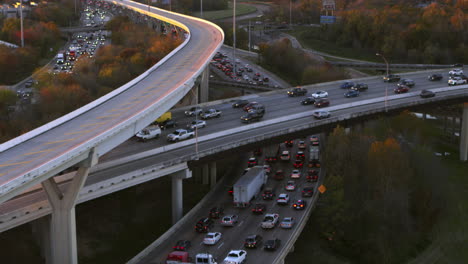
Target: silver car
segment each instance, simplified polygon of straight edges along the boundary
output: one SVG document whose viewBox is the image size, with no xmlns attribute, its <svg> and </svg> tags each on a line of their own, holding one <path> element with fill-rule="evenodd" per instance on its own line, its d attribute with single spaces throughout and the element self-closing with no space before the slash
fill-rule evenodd
<svg viewBox="0 0 468 264">
<path fill-rule="evenodd" d="M 289 229 L 293 227 L 295 223 L 295 219 L 292 217 L 284 217 L 281 223 L 280 222 L 280 227 L 282 228 Z"/>
<path fill-rule="evenodd" d="M 223 217 L 221 221 L 221 225 L 226 226 L 234 226 L 237 222 L 238 224 L 238 216 L 236 215 L 227 215 Z"/>
</svg>

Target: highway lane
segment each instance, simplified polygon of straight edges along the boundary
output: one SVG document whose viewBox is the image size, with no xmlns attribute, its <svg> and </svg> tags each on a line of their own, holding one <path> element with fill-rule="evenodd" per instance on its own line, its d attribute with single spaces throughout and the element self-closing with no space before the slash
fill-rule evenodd
<svg viewBox="0 0 468 264">
<path fill-rule="evenodd" d="M 306 97 L 287 97 L 285 88 L 283 91 L 262 93 L 248 96 L 250 101 L 256 101 L 266 105 L 266 113 L 263 120 L 266 120 L 292 114 L 315 109 L 312 105 L 303 106 L 299 102 Z M 369 85 L 368 91 L 362 92 L 359 97 L 353 98 L 344 98 L 345 89 L 339 88 L 339 83 L 329 84 L 319 88 L 308 88 L 308 97 L 313 91 L 324 90 L 329 92 L 330 106 L 385 96 L 385 87 L 387 87 L 388 93 L 388 100 L 399 97 L 399 95 L 395 95 L 393 90 L 396 85 L 395 83 L 384 83 L 380 75 L 363 81 Z M 233 109 L 228 101 L 227 102 L 205 107 L 203 109 L 214 108 L 224 111 L 222 117 L 215 119 L 207 120 L 207 127 L 198 130 L 198 135 L 201 136 L 216 132 L 238 127 L 243 125 L 238 118 L 245 113 L 239 109 Z M 175 129 L 169 129 L 164 131 L 160 139 L 146 142 L 145 143 L 137 142 L 133 139 L 126 142 L 104 156 L 102 161 L 123 157 L 133 154 L 163 146 L 168 144 L 165 139 L 166 135 Z M 444 76 L 444 80 L 433 82 L 427 80 L 428 73 L 424 72 L 413 73 L 404 77 L 413 79 L 417 84 L 410 91 L 419 91 L 423 89 L 427 89 L 443 87 L 447 86 L 447 82 L 448 76 L 446 71 L 440 71 Z M 194 118 L 185 117 L 183 111 L 187 108 L 181 108 L 172 110 L 174 120 L 178 122 L 180 128 L 191 122 Z M 383 101 L 380 105 L 384 105 Z"/>
<path fill-rule="evenodd" d="M 191 241 L 192 246 L 188 251 L 192 257 L 198 253 L 207 252 L 213 254 L 220 264 L 230 250 L 237 249 L 244 249 L 243 243 L 247 235 L 256 234 L 263 236 L 263 242 L 270 239 L 277 238 L 282 240 L 281 247 L 285 246 L 287 239 L 292 233 L 298 222 L 304 215 L 304 211 L 295 210 L 291 207 L 293 199 L 301 199 L 301 191 L 304 186 L 312 186 L 318 188 L 317 183 L 306 183 L 305 176 L 308 168 L 305 167 L 301 169 L 302 173 L 301 179 L 297 180 L 298 186 L 295 191 L 285 191 L 284 187 L 287 181 L 290 180 L 289 175 L 293 169 L 292 165 L 294 158 L 288 162 L 278 162 L 272 165 L 272 171 L 271 175 L 278 169 L 283 169 L 285 173 L 285 179 L 278 181 L 270 177 L 266 186 L 274 188 L 276 195 L 283 193 L 289 193 L 291 200 L 290 204 L 282 206 L 276 204 L 276 197 L 274 200 L 264 201 L 260 196 L 256 198 L 254 202 L 263 203 L 267 205 L 266 213 L 278 213 L 280 216 L 280 221 L 285 217 L 294 217 L 296 220 L 296 225 L 291 229 L 283 229 L 278 226 L 270 230 L 265 230 L 260 227 L 260 223 L 263 219 L 264 215 L 254 215 L 251 211 L 251 207 L 243 208 L 235 208 L 232 204 L 232 196 L 228 194 L 229 185 L 234 184 L 237 179 L 227 179 L 226 186 L 217 191 L 217 200 L 212 202 L 208 202 L 179 230 L 184 230 L 173 235 L 171 240 L 165 243 L 153 251 L 144 259 L 139 263 L 163 263 L 168 253 L 172 251 L 172 247 L 177 240 L 184 239 Z M 222 239 L 215 245 L 209 246 L 202 244 L 205 233 L 197 233 L 194 229 L 194 225 L 198 219 L 207 216 L 210 208 L 214 206 L 223 206 L 225 215 L 236 214 L 239 216 L 239 223 L 233 227 L 225 227 L 220 225 L 221 219 L 215 219 L 215 225 L 212 231 L 222 233 Z M 263 251 L 263 243 L 260 248 L 254 249 L 245 249 L 247 252 L 247 263 L 271 264 L 276 257 L 278 252 L 273 252 Z M 283 148 L 291 151 L 291 156 L 294 157 L 297 152 L 297 144 L 292 148 Z M 239 176 L 247 165 L 245 164 L 239 164 L 237 172 Z M 306 152 L 306 161 L 308 157 L 307 149 L 309 144 L 307 144 Z M 261 165 L 263 162 L 263 156 L 259 160 Z M 303 198 L 308 202 L 312 198 Z M 295 144 L 299 141 L 295 139 Z M 306 206 L 311 206 L 310 202 Z M 308 139 L 304 140 L 308 143 Z"/>
<path fill-rule="evenodd" d="M 173 18 L 188 26 L 191 38 L 186 46 L 140 82 L 121 94 L 69 121 L 29 140 L 6 150 L 0 153 L 0 186 L 35 170 L 55 160 L 59 157 L 68 153 L 79 146 L 96 138 L 110 134 L 115 127 L 125 122 L 145 109 L 160 102 L 162 98 L 173 92 L 175 88 L 189 81 L 192 75 L 209 61 L 223 41 L 223 33 L 214 26 L 200 20 L 167 12 L 162 10 L 151 9 L 156 13 Z M 140 4 L 125 0 L 126 5 L 143 6 Z M 143 5 L 145 10 L 147 6 Z"/>
</svg>

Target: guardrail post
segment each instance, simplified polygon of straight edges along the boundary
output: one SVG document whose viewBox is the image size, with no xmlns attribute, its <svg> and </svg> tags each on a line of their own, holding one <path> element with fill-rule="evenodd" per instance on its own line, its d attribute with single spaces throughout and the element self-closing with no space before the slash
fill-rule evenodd
<svg viewBox="0 0 468 264">
<path fill-rule="evenodd" d="M 212 162 L 210 165 L 210 188 L 212 188 L 216 185 L 217 177 L 217 171 L 216 162 Z"/>
<path fill-rule="evenodd" d="M 199 103 L 201 103 L 208 102 L 209 86 L 209 66 L 206 66 L 202 73 L 201 72 L 201 77 L 200 88 L 199 93 L 200 91 L 199 98 Z"/>
<path fill-rule="evenodd" d="M 461 120 L 462 126 L 461 124 L 460 139 L 460 160 L 463 161 L 467 161 L 468 157 L 468 103 L 464 103 L 463 109 L 462 122 Z"/>
<path fill-rule="evenodd" d="M 182 218 L 183 214 L 183 179 L 185 179 L 190 178 L 192 174 L 190 170 L 188 169 L 184 169 L 173 174 L 172 177 L 172 221 L 174 225 L 176 223 Z"/>
<path fill-rule="evenodd" d="M 50 204 L 52 208 L 51 231 L 51 257 L 52 259 L 50 263 L 55 264 L 60 264 L 64 263 L 73 264 L 78 264 L 77 251 L 76 230 L 75 207 L 79 192 L 84 184 L 86 180 L 91 167 L 97 163 L 97 156 L 92 148 L 87 159 L 81 162 L 78 170 L 73 178 L 72 182 L 68 185 L 65 191 L 62 191 L 55 181 L 53 177 L 41 183 L 47 195 Z"/>
</svg>

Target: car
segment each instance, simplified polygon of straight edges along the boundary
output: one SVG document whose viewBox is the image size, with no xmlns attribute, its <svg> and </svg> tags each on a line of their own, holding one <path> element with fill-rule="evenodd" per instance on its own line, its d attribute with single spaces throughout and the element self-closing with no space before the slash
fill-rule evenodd
<svg viewBox="0 0 468 264">
<path fill-rule="evenodd" d="M 312 93 L 312 97 L 316 99 L 319 98 L 324 98 L 328 97 L 328 92 L 324 91 L 317 91 L 314 93 Z"/>
<path fill-rule="evenodd" d="M 243 250 L 231 250 L 227 255 L 223 263 L 230 264 L 238 264 L 245 263 L 247 254 L 247 252 Z"/>
<path fill-rule="evenodd" d="M 208 109 L 200 114 L 200 117 L 203 119 L 219 118 L 221 116 L 222 112 L 220 110 L 214 109 Z"/>
<path fill-rule="evenodd" d="M 244 246 L 244 247 L 249 248 L 256 248 L 261 246 L 262 242 L 262 236 L 258 235 L 250 235 L 245 239 Z"/>
<path fill-rule="evenodd" d="M 302 168 L 303 166 L 303 161 L 301 160 L 295 160 L 294 164 L 293 162 L 293 167 L 297 169 L 298 168 Z"/>
<path fill-rule="evenodd" d="M 260 148 L 258 148 L 254 150 L 253 153 L 255 156 L 261 156 L 262 154 L 262 149 Z"/>
<path fill-rule="evenodd" d="M 345 93 L 344 92 L 344 96 L 345 98 L 358 97 L 360 93 L 358 90 L 350 89 L 352 90 L 350 90 Z"/>
<path fill-rule="evenodd" d="M 277 224 L 279 220 L 279 214 L 275 213 L 271 213 L 265 215 L 263 220 L 260 225 L 262 229 L 270 229 L 274 228 Z"/>
<path fill-rule="evenodd" d="M 274 251 L 280 247 L 281 241 L 280 239 L 274 238 L 276 239 L 267 240 L 264 244 L 264 250 L 269 250 Z"/>
<path fill-rule="evenodd" d="M 203 111 L 204 110 L 200 107 L 193 107 L 189 109 L 190 110 L 185 111 L 185 115 L 187 116 L 191 116 L 200 115 Z"/>
<path fill-rule="evenodd" d="M 203 244 L 208 245 L 214 245 L 221 239 L 222 235 L 220 232 L 210 232 L 206 234 L 203 240 Z"/>
<path fill-rule="evenodd" d="M 195 230 L 198 232 L 208 232 L 213 226 L 213 221 L 209 218 L 202 218 L 196 223 L 195 228 Z"/>
<path fill-rule="evenodd" d="M 420 96 L 422 98 L 427 98 L 434 97 L 435 95 L 435 93 L 429 90 L 425 90 L 425 89 L 421 91 Z"/>
<path fill-rule="evenodd" d="M 314 103 L 315 107 L 319 108 L 328 106 L 330 105 L 330 101 L 326 99 L 320 99 L 318 100 Z"/>
<path fill-rule="evenodd" d="M 294 145 L 294 141 L 292 140 L 287 140 L 284 142 L 286 147 L 292 147 Z"/>
<path fill-rule="evenodd" d="M 253 212 L 251 213 L 258 214 L 263 214 L 266 210 L 266 205 L 262 203 L 256 203 L 258 204 L 254 204 L 254 206 L 251 211 Z"/>
<path fill-rule="evenodd" d="M 309 169 L 308 171 L 308 175 L 306 176 L 306 180 L 309 182 L 316 182 L 318 180 L 319 170 L 317 169 Z"/>
<path fill-rule="evenodd" d="M 467 80 L 463 79 L 460 77 L 451 77 L 448 81 L 448 85 L 450 86 L 466 84 L 467 82 Z"/>
<path fill-rule="evenodd" d="M 399 75 L 393 74 L 388 74 L 383 77 L 383 81 L 386 82 L 396 82 L 400 81 L 401 77 Z"/>
<path fill-rule="evenodd" d="M 405 79 L 401 79 L 398 83 L 397 86 L 405 85 L 411 88 L 415 86 L 415 82 L 414 81 L 410 79 L 404 78 Z"/>
<path fill-rule="evenodd" d="M 186 251 L 189 247 L 190 249 L 191 243 L 189 240 L 179 240 L 177 241 L 175 246 L 173 246 L 173 249 L 176 251 Z"/>
<path fill-rule="evenodd" d="M 289 229 L 293 227 L 295 223 L 295 219 L 292 217 L 284 217 L 280 224 L 280 227 L 285 229 Z"/>
<path fill-rule="evenodd" d="M 252 167 L 257 165 L 258 163 L 258 161 L 256 157 L 251 157 L 250 159 L 249 157 L 248 164 L 247 163 L 248 167 Z"/>
<path fill-rule="evenodd" d="M 251 102 L 247 103 L 245 106 L 244 104 L 243 110 L 247 112 L 251 109 L 253 108 L 253 106 L 260 104 L 257 102 Z"/>
<path fill-rule="evenodd" d="M 296 155 L 296 159 L 299 160 L 303 160 L 301 161 L 305 160 L 305 155 L 303 151 L 298 151 Z"/>
<path fill-rule="evenodd" d="M 304 200 L 298 199 L 300 200 L 297 200 L 293 203 L 292 208 L 293 208 L 297 210 L 301 210 L 305 209 L 306 205 L 307 204 L 305 200 Z"/>
<path fill-rule="evenodd" d="M 365 83 L 356 83 L 355 85 L 350 88 L 350 89 L 359 91 L 362 92 L 360 91 L 364 91 L 368 90 L 368 85 Z"/>
<path fill-rule="evenodd" d="M 443 79 L 443 75 L 441 74 L 432 74 L 428 76 L 428 80 L 431 81 L 438 81 Z"/>
<path fill-rule="evenodd" d="M 463 71 L 462 69 L 454 69 L 450 71 L 449 72 L 449 76 L 459 76 L 465 73 Z"/>
<path fill-rule="evenodd" d="M 301 172 L 299 170 L 295 169 L 296 170 L 293 170 L 290 176 L 291 178 L 296 179 L 300 178 L 301 176 Z"/>
<path fill-rule="evenodd" d="M 394 93 L 397 94 L 405 93 L 409 91 L 410 89 L 409 87 L 405 85 L 401 85 L 394 89 Z"/>
<path fill-rule="evenodd" d="M 304 99 L 301 102 L 302 105 L 307 105 L 314 104 L 315 102 L 315 98 L 313 97 L 308 97 Z"/>
<path fill-rule="evenodd" d="M 25 88 L 31 88 L 33 86 L 34 82 L 33 80 L 29 80 L 25 82 Z"/>
<path fill-rule="evenodd" d="M 319 146 L 319 137 L 315 135 L 314 135 L 310 137 L 310 141 L 312 146 Z"/>
<path fill-rule="evenodd" d="M 221 223 L 222 226 L 234 226 L 237 222 L 238 224 L 238 216 L 233 214 L 234 215 L 227 215 L 222 218 Z"/>
<path fill-rule="evenodd" d="M 313 113 L 313 117 L 317 119 L 321 119 L 328 118 L 331 116 L 330 112 L 322 110 L 318 111 L 314 111 Z"/>
<path fill-rule="evenodd" d="M 313 167 L 320 168 L 321 165 L 319 160 L 317 159 L 313 159 L 309 161 L 309 167 Z"/>
<path fill-rule="evenodd" d="M 353 82 L 347 81 L 343 83 L 340 86 L 341 89 L 349 89 L 353 87 L 354 85 L 355 87 L 355 83 Z"/>
<path fill-rule="evenodd" d="M 202 120 L 196 120 L 192 121 L 189 125 L 188 123 L 187 128 L 194 129 L 192 130 L 197 129 L 198 129 L 206 127 L 207 124 L 206 121 Z"/>
<path fill-rule="evenodd" d="M 277 199 L 277 204 L 280 205 L 285 205 L 289 203 L 290 199 L 288 194 L 283 193 L 279 195 Z"/>
<path fill-rule="evenodd" d="M 289 161 L 290 159 L 290 152 L 286 150 L 287 151 L 283 151 L 280 156 L 280 160 L 285 161 Z"/>
<path fill-rule="evenodd" d="M 265 188 L 262 194 L 263 201 L 264 200 L 272 200 L 274 198 L 275 194 L 272 188 Z"/>
<path fill-rule="evenodd" d="M 176 121 L 172 119 L 164 121 L 160 124 L 159 125 L 162 130 L 169 128 L 174 128 L 178 126 L 176 125 L 178 125 Z"/>
<path fill-rule="evenodd" d="M 313 195 L 313 189 L 314 191 L 313 187 L 309 186 L 308 187 L 304 187 L 302 191 L 302 197 L 312 197 Z"/>
<path fill-rule="evenodd" d="M 298 142 L 298 148 L 301 149 L 305 149 L 306 148 L 306 144 L 305 141 L 302 140 Z"/>
<path fill-rule="evenodd" d="M 284 178 L 284 174 L 283 170 L 278 170 L 275 172 L 274 179 L 279 180 L 285 179 Z"/>
<path fill-rule="evenodd" d="M 287 93 L 289 97 L 302 96 L 304 96 L 307 92 L 308 91 L 304 88 L 298 87 L 297 87 L 293 88 L 294 89 L 288 91 Z"/>
<path fill-rule="evenodd" d="M 209 214 L 209 218 L 216 219 L 220 218 L 224 211 L 224 208 L 220 207 L 214 207 L 210 209 Z"/>
<path fill-rule="evenodd" d="M 296 183 L 293 181 L 288 181 L 285 187 L 285 190 L 290 191 L 294 191 L 296 188 Z"/>
</svg>

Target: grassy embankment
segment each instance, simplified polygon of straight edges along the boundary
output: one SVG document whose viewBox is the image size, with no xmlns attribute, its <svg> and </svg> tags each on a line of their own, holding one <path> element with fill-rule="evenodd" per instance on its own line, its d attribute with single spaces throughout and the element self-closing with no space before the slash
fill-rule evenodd
<svg viewBox="0 0 468 264">
<path fill-rule="evenodd" d="M 204 19 L 212 21 L 227 18 L 232 17 L 233 13 L 233 9 L 230 1 L 228 8 L 228 9 L 223 10 L 209 11 L 203 12 L 203 17 Z M 236 6 L 236 16 L 240 16 L 255 12 L 257 10 L 254 6 L 246 4 L 237 3 Z M 194 11 L 193 16 L 198 17 L 200 17 L 200 12 L 195 12 Z"/>
</svg>

